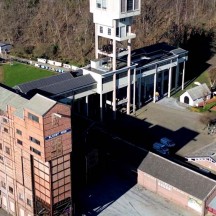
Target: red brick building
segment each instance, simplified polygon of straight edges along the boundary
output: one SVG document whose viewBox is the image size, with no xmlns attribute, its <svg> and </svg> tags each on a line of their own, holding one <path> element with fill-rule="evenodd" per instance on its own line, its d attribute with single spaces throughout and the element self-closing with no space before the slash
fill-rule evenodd
<svg viewBox="0 0 216 216">
<path fill-rule="evenodd" d="M 67 105 L 62 104 L 38 94 L 37 94 L 29 100 L 4 87 L 0 87 L 0 180 L 0 203 L 2 208 L 12 215 L 27 216 L 32 216 L 39 213 L 43 215 L 59 215 L 65 212 L 69 213 L 71 210 L 72 197 L 71 186 L 71 162 L 72 142 L 71 119 L 71 107 Z"/>
<path fill-rule="evenodd" d="M 153 191 L 159 195 L 164 197 L 173 202 L 184 207 L 198 215 L 206 215 L 209 209 L 209 205 L 216 196 L 216 181 L 182 166 L 175 163 L 169 160 L 153 153 L 149 153 L 144 159 L 138 169 L 138 183 L 143 186 L 147 189 Z"/>
</svg>

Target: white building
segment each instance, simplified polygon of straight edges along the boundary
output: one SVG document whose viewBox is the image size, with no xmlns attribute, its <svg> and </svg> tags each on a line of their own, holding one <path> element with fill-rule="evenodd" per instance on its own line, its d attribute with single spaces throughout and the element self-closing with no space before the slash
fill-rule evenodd
<svg viewBox="0 0 216 216">
<path fill-rule="evenodd" d="M 207 100 L 211 98 L 211 92 L 206 84 L 207 83 L 204 83 L 200 85 L 190 89 L 184 92 L 180 97 L 180 102 L 183 103 L 187 104 L 191 106 L 198 106 L 198 104 L 204 102 L 204 100 Z"/>
</svg>

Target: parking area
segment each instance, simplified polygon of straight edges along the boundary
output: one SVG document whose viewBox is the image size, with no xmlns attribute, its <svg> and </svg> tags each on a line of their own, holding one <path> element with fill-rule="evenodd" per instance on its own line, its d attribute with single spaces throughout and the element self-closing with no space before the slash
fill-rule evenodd
<svg viewBox="0 0 216 216">
<path fill-rule="evenodd" d="M 200 118 L 201 114 L 189 111 L 186 107 L 182 106 L 174 99 L 166 98 L 156 103 L 150 103 L 141 109 L 136 112 L 136 118 L 140 119 L 150 125 L 148 129 L 150 129 L 152 135 L 154 133 L 158 141 L 162 137 L 167 137 L 172 139 L 176 144 L 175 150 L 177 154 L 184 157 L 188 155 L 196 150 L 201 148 L 211 143 L 215 143 L 215 136 L 208 135 L 206 125 L 200 122 Z"/>
<path fill-rule="evenodd" d="M 179 206 L 161 197 L 156 194 L 149 191 L 133 182 L 129 180 L 123 176 L 112 172 L 108 172 L 103 176 L 101 177 L 100 181 L 90 186 L 88 190 L 83 194 L 85 198 L 82 202 L 84 207 L 80 215 L 85 216 L 99 215 L 102 216 L 159 216 L 195 216 L 194 213 Z"/>
</svg>

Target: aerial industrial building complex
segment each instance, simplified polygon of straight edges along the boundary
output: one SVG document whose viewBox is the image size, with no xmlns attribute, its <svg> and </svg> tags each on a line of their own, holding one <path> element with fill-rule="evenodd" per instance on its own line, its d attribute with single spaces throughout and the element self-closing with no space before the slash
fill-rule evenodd
<svg viewBox="0 0 216 216">
<path fill-rule="evenodd" d="M 90 11 L 93 15 L 93 20 L 95 24 L 95 59 L 88 65 L 76 71 L 63 73 L 58 75 L 17 85 L 12 89 L 3 85 L 0 88 L 0 192 L 1 207 L 12 215 L 24 216 L 72 214 L 73 210 L 72 187 L 72 163 L 73 123 L 72 112 L 78 112 L 88 117 L 92 117 L 103 122 L 105 118 L 118 118 L 116 114 L 119 110 L 129 115 L 134 112 L 149 100 L 155 102 L 161 97 L 170 96 L 173 89 L 184 89 L 185 69 L 185 64 L 188 59 L 188 52 L 183 49 L 174 47 L 165 43 L 161 43 L 133 50 L 130 45 L 136 35 L 132 30 L 133 17 L 141 13 L 141 0 L 90 0 Z M 199 215 L 204 215 L 209 204 L 216 194 L 216 185 L 214 181 L 150 152 L 138 169 L 138 183 L 151 190 L 174 201 L 190 208 Z M 189 184 L 184 185 L 177 181 L 180 177 L 188 179 Z M 199 182 L 198 189 L 194 187 L 193 181 Z M 194 162 L 197 158 L 190 157 Z M 169 171 L 173 170 L 171 178 Z M 203 184 L 209 186 L 203 188 Z M 162 167 L 166 167 L 165 171 Z"/>
</svg>

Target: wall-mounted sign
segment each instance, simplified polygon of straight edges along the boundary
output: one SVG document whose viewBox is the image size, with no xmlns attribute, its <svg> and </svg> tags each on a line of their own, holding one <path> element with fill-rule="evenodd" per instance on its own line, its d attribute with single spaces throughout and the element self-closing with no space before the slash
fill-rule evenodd
<svg viewBox="0 0 216 216">
<path fill-rule="evenodd" d="M 67 133 L 71 132 L 71 128 L 67 129 L 66 129 L 62 131 L 55 133 L 46 137 L 45 138 L 46 141 L 54 138 Z"/>
</svg>

